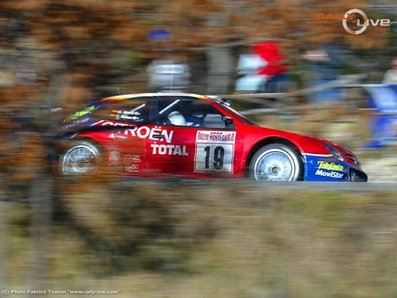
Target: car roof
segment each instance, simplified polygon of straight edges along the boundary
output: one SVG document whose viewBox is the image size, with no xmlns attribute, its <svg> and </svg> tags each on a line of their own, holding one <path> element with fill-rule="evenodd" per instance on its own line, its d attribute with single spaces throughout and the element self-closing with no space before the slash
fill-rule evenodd
<svg viewBox="0 0 397 298">
<path fill-rule="evenodd" d="M 189 93 L 169 92 L 159 92 L 157 93 L 144 93 L 130 94 L 126 94 L 108 97 L 101 99 L 100 102 L 105 101 L 119 101 L 143 97 L 159 97 L 176 96 L 191 97 L 202 100 L 205 99 L 210 99 L 209 97 L 202 95 L 195 94 Z"/>
</svg>

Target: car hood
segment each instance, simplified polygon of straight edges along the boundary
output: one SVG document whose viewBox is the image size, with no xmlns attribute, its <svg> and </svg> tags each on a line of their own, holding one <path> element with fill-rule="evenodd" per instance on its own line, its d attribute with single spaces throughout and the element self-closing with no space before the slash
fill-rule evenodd
<svg viewBox="0 0 397 298">
<path fill-rule="evenodd" d="M 263 127 L 255 127 L 253 129 L 255 134 L 257 134 L 259 138 L 263 137 L 270 138 L 278 138 L 287 140 L 295 145 L 296 148 L 303 154 L 328 155 L 332 154 L 326 147 L 325 143 L 330 141 L 322 139 L 291 132 Z"/>
</svg>

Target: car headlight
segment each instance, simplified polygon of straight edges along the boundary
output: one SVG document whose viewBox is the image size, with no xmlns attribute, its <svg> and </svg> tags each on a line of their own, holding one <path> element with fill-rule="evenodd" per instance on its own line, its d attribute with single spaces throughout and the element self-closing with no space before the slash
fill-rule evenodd
<svg viewBox="0 0 397 298">
<path fill-rule="evenodd" d="M 331 144 L 325 143 L 324 144 L 326 147 L 334 157 L 341 161 L 344 161 L 344 159 L 340 152 L 334 147 Z"/>
</svg>

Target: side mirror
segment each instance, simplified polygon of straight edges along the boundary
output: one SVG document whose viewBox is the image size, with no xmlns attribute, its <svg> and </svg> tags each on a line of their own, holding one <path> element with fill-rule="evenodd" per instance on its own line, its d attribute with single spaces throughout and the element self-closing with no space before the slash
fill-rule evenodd
<svg viewBox="0 0 397 298">
<path fill-rule="evenodd" d="M 225 122 L 225 126 L 228 127 L 233 124 L 233 119 L 231 117 L 227 116 L 222 116 L 222 120 Z"/>
</svg>

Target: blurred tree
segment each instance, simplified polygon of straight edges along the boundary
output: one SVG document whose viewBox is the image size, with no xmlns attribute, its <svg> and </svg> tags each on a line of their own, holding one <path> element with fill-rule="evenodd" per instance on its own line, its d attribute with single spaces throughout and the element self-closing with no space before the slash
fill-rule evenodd
<svg viewBox="0 0 397 298">
<path fill-rule="evenodd" d="M 199 0 L 149 1 L 119 0 L 115 1 L 101 0 L 0 0 L 0 28 L 4 34 L 0 39 L 1 70 L 0 77 L 1 84 L 0 135 L 3 141 L 0 151 L 0 174 L 12 185 L 29 184 L 34 186 L 30 193 L 33 213 L 32 220 L 37 224 L 32 227 L 37 251 L 46 251 L 44 238 L 48 237 L 49 229 L 40 230 L 41 227 L 50 225 L 53 180 L 49 176 L 46 157 L 53 145 L 49 132 L 52 125 L 48 110 L 55 102 L 61 104 L 68 103 L 71 109 L 96 97 L 102 90 L 118 81 L 118 74 L 128 75 L 134 73 L 134 66 L 142 66 L 148 59 L 154 57 L 157 46 L 147 39 L 147 34 L 153 29 L 160 28 L 169 30 L 174 37 L 168 42 L 160 46 L 169 49 L 183 49 L 179 55 L 195 55 L 204 51 L 212 64 L 208 68 L 211 74 L 223 76 L 224 82 L 209 81 L 220 84 L 210 91 L 215 93 L 226 88 L 230 77 L 232 59 L 230 51 L 226 48 L 237 45 L 247 47 L 257 40 L 278 39 L 292 64 L 299 59 L 301 47 L 318 47 L 327 44 L 340 43 L 359 49 L 374 49 L 388 46 L 387 32 L 368 31 L 358 37 L 347 34 L 342 28 L 341 19 L 349 8 L 361 8 L 365 10 L 367 1 L 355 0 L 338 0 L 323 2 L 311 0 L 281 0 L 277 1 L 245 0 Z M 22 70 L 34 70 L 34 83 L 18 82 L 18 74 L 12 72 L 17 64 Z M 163 204 L 161 212 L 167 215 L 164 221 L 159 221 L 155 226 L 170 222 L 178 216 L 169 213 L 168 205 Z M 141 73 L 138 79 L 141 84 L 131 84 L 131 79 L 126 81 L 136 90 L 144 90 L 144 81 Z M 39 257 L 33 273 L 46 270 L 40 264 L 46 261 Z M 123 71 L 115 72 L 113 68 L 124 61 L 133 65 L 123 67 Z M 126 222 L 115 222 L 114 229 L 109 231 L 111 236 Z M 142 192 L 139 203 L 145 203 L 146 192 Z M 153 201 L 147 209 L 157 208 L 157 201 Z M 123 211 L 122 204 L 115 210 L 117 215 Z M 133 222 L 134 218 L 128 217 L 126 223 Z M 94 221 L 87 225 L 98 227 Z M 323 14 L 324 18 L 315 18 L 319 14 Z M 139 239 L 129 239 L 136 244 Z M 104 181 L 97 177 L 96 183 Z M 142 223 L 147 218 L 142 215 Z M 97 202 L 92 202 L 93 209 Z M 82 189 L 79 183 L 78 192 Z"/>
<path fill-rule="evenodd" d="M 266 2 L 255 0 L 176 0 L 171 2 L 155 1 L 139 3 L 135 1 L 108 1 L 72 0 L 67 2 L 56 0 L 34 0 L 19 2 L 5 0 L 0 3 L 0 8 L 8 13 L 18 13 L 23 17 L 31 33 L 36 32 L 38 38 L 47 43 L 57 42 L 62 47 L 88 40 L 94 42 L 105 39 L 110 39 L 122 44 L 127 44 L 132 47 L 147 45 L 145 37 L 152 28 L 165 28 L 171 31 L 174 37 L 172 47 L 203 46 L 222 43 L 237 37 L 248 43 L 253 39 L 268 39 L 281 38 L 287 47 L 293 48 L 308 42 L 320 44 L 338 41 L 347 43 L 357 47 L 368 48 L 381 47 L 385 45 L 385 34 L 369 30 L 357 38 L 346 33 L 341 26 L 341 19 L 346 11 L 351 8 L 360 8 L 365 10 L 367 2 L 362 0 L 340 0 L 321 2 L 310 0 L 283 0 Z M 322 20 L 315 17 L 323 14 Z"/>
</svg>

